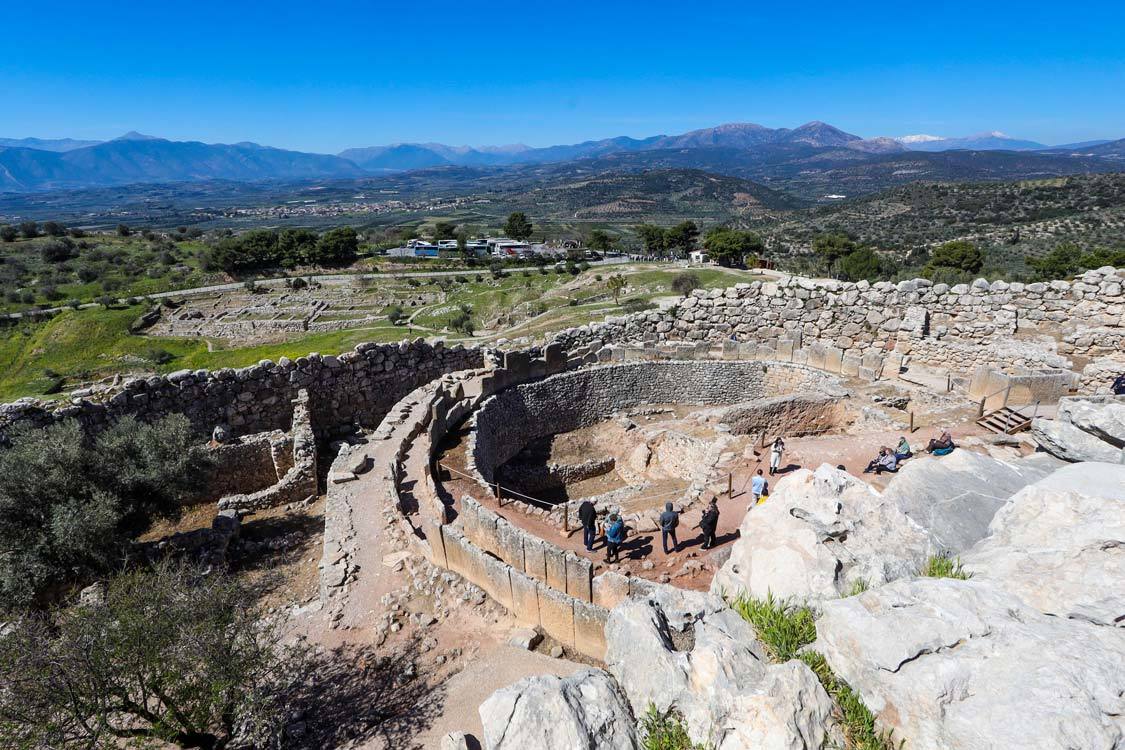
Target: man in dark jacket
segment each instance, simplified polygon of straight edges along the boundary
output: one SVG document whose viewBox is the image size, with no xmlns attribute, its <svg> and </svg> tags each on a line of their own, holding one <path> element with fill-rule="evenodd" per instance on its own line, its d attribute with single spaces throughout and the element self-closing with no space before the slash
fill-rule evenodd
<svg viewBox="0 0 1125 750">
<path fill-rule="evenodd" d="M 676 535 L 676 531 L 679 521 L 679 514 L 673 510 L 673 503 L 667 502 L 665 505 L 665 511 L 659 516 L 659 523 L 661 531 L 662 545 L 665 554 L 669 554 L 672 552 L 678 552 L 678 541 Z M 671 538 L 673 546 L 670 552 L 668 544 L 668 538 Z"/>
<path fill-rule="evenodd" d="M 1112 393 L 1115 395 L 1125 395 L 1125 373 L 1123 373 L 1114 380 L 1111 387 Z"/>
<path fill-rule="evenodd" d="M 585 547 L 587 551 L 593 551 L 593 547 L 596 537 L 596 529 L 597 517 L 595 504 L 588 500 L 584 500 L 580 505 L 578 511 L 578 516 L 583 528 L 583 539 Z"/>
<path fill-rule="evenodd" d="M 698 527 L 701 529 L 703 538 L 702 549 L 711 549 L 715 544 L 716 535 L 719 516 L 719 512 L 716 498 L 712 498 L 708 506 L 703 513 Z"/>
</svg>

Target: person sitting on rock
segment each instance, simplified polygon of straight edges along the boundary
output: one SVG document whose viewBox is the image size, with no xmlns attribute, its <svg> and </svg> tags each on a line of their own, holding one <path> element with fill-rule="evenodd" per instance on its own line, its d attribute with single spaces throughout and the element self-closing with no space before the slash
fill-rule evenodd
<svg viewBox="0 0 1125 750">
<path fill-rule="evenodd" d="M 935 439 L 931 439 L 927 445 L 926 451 L 931 454 L 937 451 L 946 451 L 951 450 L 954 446 L 952 435 L 948 429 L 944 429 L 939 437 Z"/>
<path fill-rule="evenodd" d="M 608 517 L 605 535 L 607 550 L 606 557 L 606 563 L 616 563 L 620 561 L 619 552 L 620 546 L 625 540 L 626 531 L 624 522 L 617 513 L 612 513 Z"/>
<path fill-rule="evenodd" d="M 897 462 L 900 462 L 913 456 L 910 445 L 905 436 L 901 436 L 894 453 Z"/>
<path fill-rule="evenodd" d="M 676 535 L 676 531 L 679 521 L 679 515 L 673 508 L 673 502 L 666 502 L 665 507 L 665 511 L 659 516 L 659 522 L 661 533 L 662 546 L 665 554 L 670 554 L 673 552 L 678 552 L 678 541 Z M 669 537 L 672 541 L 672 550 L 669 551 L 668 542 Z"/>
<path fill-rule="evenodd" d="M 863 473 L 869 473 L 873 472 L 880 474 L 886 471 L 893 473 L 897 471 L 897 460 L 894 453 L 888 447 L 884 446 L 880 448 L 879 455 L 869 463 Z"/>
<path fill-rule="evenodd" d="M 717 498 L 713 497 L 701 517 L 698 527 L 702 533 L 702 543 L 701 548 L 705 550 L 710 549 L 715 546 L 717 528 L 719 517 L 719 510 L 717 506 Z"/>
</svg>

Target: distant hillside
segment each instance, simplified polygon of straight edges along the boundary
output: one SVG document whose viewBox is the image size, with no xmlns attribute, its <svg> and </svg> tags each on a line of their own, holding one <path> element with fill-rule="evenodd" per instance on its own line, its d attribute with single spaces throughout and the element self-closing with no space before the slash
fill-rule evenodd
<svg viewBox="0 0 1125 750">
<path fill-rule="evenodd" d="M 18 139 L 8 138 L 0 138 L 0 148 L 24 148 L 48 151 L 63 152 L 94 145 L 102 142 L 93 140 L 80 140 L 67 138 L 59 139 L 23 138 Z"/>
<path fill-rule="evenodd" d="M 996 131 L 957 138 L 943 138 L 931 136 L 908 136 L 897 140 L 911 150 L 933 152 L 953 150 L 1000 150 L 1019 151 L 1044 149 L 1049 148 L 1043 144 L 1028 140 L 1014 138 Z"/>
<path fill-rule="evenodd" d="M 335 156 L 302 153 L 244 143 L 230 145 L 172 141 L 132 134 L 127 137 L 61 153 L 27 148 L 0 148 L 0 190 L 17 192 L 76 187 L 170 181 L 188 181 L 210 179 L 252 180 L 271 179 L 299 179 L 309 177 L 345 177 L 361 175 L 365 172 L 353 163 Z"/>
</svg>

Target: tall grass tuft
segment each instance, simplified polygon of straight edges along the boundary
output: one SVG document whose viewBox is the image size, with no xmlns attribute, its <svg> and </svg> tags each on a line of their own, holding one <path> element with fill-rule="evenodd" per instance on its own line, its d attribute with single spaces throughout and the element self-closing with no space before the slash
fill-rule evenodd
<svg viewBox="0 0 1125 750">
<path fill-rule="evenodd" d="M 848 684 L 834 674 L 822 654 L 814 651 L 805 651 L 798 657 L 812 670 L 837 706 L 839 721 L 844 735 L 845 745 L 848 750 L 899 750 L 904 742 L 894 743 L 891 732 L 881 732 L 876 728 L 874 716 Z"/>
<path fill-rule="evenodd" d="M 948 578 L 962 580 L 968 580 L 972 574 L 964 570 L 959 558 L 952 558 L 946 555 L 936 555 L 930 557 L 921 572 L 922 576 L 936 578 Z"/>
<path fill-rule="evenodd" d="M 816 640 L 815 618 L 812 610 L 805 606 L 792 605 L 777 599 L 769 592 L 764 600 L 741 595 L 731 603 L 732 608 L 754 627 L 759 639 L 765 644 L 772 660 L 781 663 L 798 657 L 798 650 Z"/>
<path fill-rule="evenodd" d="M 650 703 L 645 714 L 641 719 L 642 743 L 644 750 L 710 750 L 706 747 L 692 742 L 688 734 L 683 720 L 673 706 L 662 712 L 657 709 L 655 705 Z"/>
</svg>

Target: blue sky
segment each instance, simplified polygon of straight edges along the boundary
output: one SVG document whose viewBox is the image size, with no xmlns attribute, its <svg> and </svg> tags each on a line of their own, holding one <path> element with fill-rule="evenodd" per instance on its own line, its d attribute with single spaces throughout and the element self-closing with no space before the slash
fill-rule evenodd
<svg viewBox="0 0 1125 750">
<path fill-rule="evenodd" d="M 250 140 L 275 146 L 332 153 L 347 147 L 406 141 L 546 145 L 619 135 L 647 136 L 739 121 L 791 127 L 816 118 L 863 136 L 927 133 L 958 135 L 996 129 L 1049 144 L 1125 135 L 1125 3 L 800 3 L 759 3 L 465 2 L 210 2 L 32 2 L 10 0 L 2 15 L 5 32 L 0 54 L 0 136 L 108 138 L 133 129 L 170 138 L 223 142 Z"/>
</svg>

